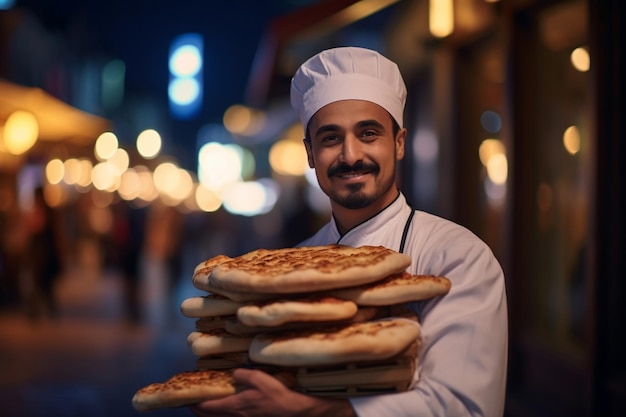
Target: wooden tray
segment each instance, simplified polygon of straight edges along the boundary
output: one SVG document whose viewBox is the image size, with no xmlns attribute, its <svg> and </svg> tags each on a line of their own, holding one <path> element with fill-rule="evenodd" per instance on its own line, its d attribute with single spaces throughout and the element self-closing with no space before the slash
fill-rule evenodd
<svg viewBox="0 0 626 417">
<path fill-rule="evenodd" d="M 413 345 L 400 355 L 385 361 L 381 361 L 357 363 L 352 363 L 336 366 L 298 368 L 295 374 L 295 383 L 294 390 L 313 395 L 340 397 L 349 397 L 406 391 L 413 381 L 416 363 L 417 343 Z"/>
</svg>

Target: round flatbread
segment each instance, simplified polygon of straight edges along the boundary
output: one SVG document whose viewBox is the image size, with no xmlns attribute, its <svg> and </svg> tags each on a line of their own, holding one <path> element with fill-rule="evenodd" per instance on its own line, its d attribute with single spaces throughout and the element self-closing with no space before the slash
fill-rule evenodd
<svg viewBox="0 0 626 417">
<path fill-rule="evenodd" d="M 330 325 L 347 324 L 366 321 L 374 318 L 387 317 L 390 315 L 382 313 L 380 309 L 376 307 L 363 307 L 357 309 L 356 313 L 348 319 L 324 322 L 291 322 L 276 326 L 269 327 L 267 326 L 246 326 L 236 319 L 236 315 L 233 319 L 225 319 L 223 328 L 231 334 L 242 335 L 254 335 L 265 332 L 281 332 L 287 330 L 295 330 L 306 329 L 314 327 L 318 328 L 323 325 Z"/>
<path fill-rule="evenodd" d="M 192 279 L 193 286 L 198 289 L 206 291 L 209 293 L 220 295 L 233 301 L 243 303 L 251 301 L 261 301 L 280 297 L 280 294 L 266 294 L 246 292 L 231 291 L 213 286 L 209 281 L 209 276 L 205 274 L 196 274 Z"/>
<path fill-rule="evenodd" d="M 132 404 L 135 409 L 143 412 L 157 409 L 177 407 L 194 404 L 205 400 L 222 398 L 236 393 L 237 389 L 233 378 L 232 370 L 205 370 L 187 371 L 176 374 L 164 382 L 151 384 L 138 390 L 132 398 Z"/>
<path fill-rule="evenodd" d="M 327 365 L 387 359 L 401 353 L 410 345 L 418 340 L 420 335 L 420 326 L 418 322 L 402 318 L 389 318 L 341 326 L 332 326 L 314 329 L 281 333 L 268 333 L 256 335 L 249 348 L 249 356 L 252 361 L 265 364 L 292 367 Z"/>
<path fill-rule="evenodd" d="M 381 246 L 367 246 L 353 247 L 342 245 L 317 246 L 277 249 L 259 249 L 222 263 L 212 268 L 208 279 L 212 286 L 230 291 L 254 293 L 285 294 L 303 293 L 349 287 L 373 282 L 384 278 L 392 274 L 404 271 L 412 263 L 409 256 Z"/>
<path fill-rule="evenodd" d="M 378 282 L 350 288 L 339 289 L 330 291 L 329 294 L 335 297 L 352 301 L 361 306 L 384 306 L 423 300 L 429 299 L 438 296 L 447 294 L 451 287 L 451 283 L 449 279 L 444 277 L 431 275 L 412 275 L 407 272 L 403 272 L 386 278 Z"/>
<path fill-rule="evenodd" d="M 234 394 L 240 390 L 233 377 L 234 368 L 217 370 L 213 369 L 187 371 L 176 374 L 164 382 L 154 383 L 139 389 L 132 398 L 132 405 L 136 410 L 144 412 L 159 409 L 186 406 L 198 403 L 207 400 L 223 398 Z M 293 387 L 295 383 L 295 374 L 282 370 L 263 370 L 269 373 L 287 387 Z"/>
<path fill-rule="evenodd" d="M 190 318 L 218 317 L 236 314 L 238 308 L 245 304 L 234 301 L 218 294 L 209 294 L 205 296 L 190 297 L 186 299 L 181 303 L 180 310 L 183 315 Z"/>
<path fill-rule="evenodd" d="M 356 314 L 358 307 L 354 302 L 327 296 L 305 297 L 307 298 L 284 299 L 274 300 L 261 303 L 253 303 L 242 306 L 237 309 L 236 315 L 238 320 L 246 326 L 269 326 L 267 327 L 279 326 L 286 323 L 303 321 L 310 322 L 316 322 L 348 319 Z"/>
<path fill-rule="evenodd" d="M 240 335 L 232 335 L 228 333 L 223 329 L 214 329 L 206 332 L 194 331 L 189 334 L 187 338 L 187 342 L 194 354 L 198 356 L 203 356 L 246 351 L 249 347 L 253 337 Z"/>
<path fill-rule="evenodd" d="M 199 274 L 203 274 L 208 275 L 214 267 L 230 260 L 231 258 L 225 255 L 221 254 L 208 259 L 197 265 L 194 269 L 193 275 Z"/>
</svg>

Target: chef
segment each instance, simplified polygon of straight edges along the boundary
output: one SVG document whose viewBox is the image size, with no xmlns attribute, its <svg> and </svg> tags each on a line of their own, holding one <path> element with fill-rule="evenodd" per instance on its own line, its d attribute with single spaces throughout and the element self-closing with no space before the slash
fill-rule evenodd
<svg viewBox="0 0 626 417">
<path fill-rule="evenodd" d="M 235 372 L 236 380 L 248 389 L 223 399 L 206 401 L 191 408 L 197 416 L 357 416 L 361 417 L 430 416 L 503 416 L 506 381 L 508 332 L 505 281 L 501 267 L 489 247 L 469 230 L 448 220 L 414 209 L 398 187 L 396 178 L 397 164 L 404 158 L 407 131 L 402 122 L 407 90 L 397 65 L 376 51 L 353 47 L 341 47 L 323 51 L 306 61 L 296 72 L 291 82 L 291 102 L 304 128 L 304 142 L 310 167 L 314 167 L 319 185 L 330 200 L 332 215 L 327 224 L 300 245 L 309 246 L 338 243 L 353 246 L 380 245 L 408 254 L 413 260 L 408 272 L 415 274 L 445 276 L 453 283 L 449 294 L 426 301 L 410 303 L 408 307 L 417 315 L 422 326 L 422 341 L 412 387 L 407 392 L 342 399 L 314 397 L 291 391 L 274 378 L 260 371 L 240 369 Z"/>
</svg>

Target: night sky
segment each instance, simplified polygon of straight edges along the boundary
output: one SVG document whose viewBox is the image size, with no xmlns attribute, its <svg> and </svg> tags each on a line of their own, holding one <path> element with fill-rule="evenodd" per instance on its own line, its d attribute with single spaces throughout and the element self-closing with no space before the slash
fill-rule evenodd
<svg viewBox="0 0 626 417">
<path fill-rule="evenodd" d="M 211 1 L 185 0 L 165 1 L 161 0 L 17 0 L 16 6 L 30 9 L 47 30 L 63 39 L 70 53 L 78 59 L 122 59 L 126 65 L 126 96 L 150 97 L 163 105 L 167 102 L 168 56 L 170 42 L 178 35 L 190 32 L 200 33 L 204 40 L 204 100 L 202 112 L 197 119 L 183 122 L 172 121 L 172 130 L 177 132 L 177 141 L 184 141 L 183 146 L 189 147 L 193 142 L 198 128 L 207 123 L 220 122 L 224 112 L 230 105 L 243 102 L 252 64 L 257 48 L 268 24 L 276 17 L 314 1 L 303 0 L 258 1 L 254 0 Z"/>
</svg>

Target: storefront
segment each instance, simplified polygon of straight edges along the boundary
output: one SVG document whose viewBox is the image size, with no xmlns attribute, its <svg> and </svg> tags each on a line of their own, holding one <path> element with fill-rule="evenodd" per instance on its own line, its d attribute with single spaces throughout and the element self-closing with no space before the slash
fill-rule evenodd
<svg viewBox="0 0 626 417">
<path fill-rule="evenodd" d="M 624 186 L 617 169 L 624 152 L 620 140 L 623 129 L 623 52 L 619 48 L 618 23 L 623 13 L 612 2 L 577 0 L 549 1 L 454 1 L 454 30 L 440 39 L 429 32 L 429 1 L 401 2 L 376 12 L 385 36 L 366 38 L 356 22 L 349 27 L 320 31 L 320 20 L 305 14 L 292 15 L 292 31 L 274 32 L 274 78 L 269 82 L 274 91 L 284 91 L 286 76 L 277 76 L 288 61 L 293 65 L 311 49 L 335 46 L 358 38 L 366 46 L 378 46 L 401 67 L 409 88 L 408 115 L 409 147 L 401 174 L 403 188 L 417 207 L 447 217 L 470 228 L 490 245 L 506 271 L 509 298 L 510 346 L 507 410 L 508 416 L 607 416 L 624 414 L 624 404 L 617 400 L 625 396 L 624 361 L 618 354 L 625 346 L 618 329 L 626 309 L 617 301 L 624 287 L 618 275 L 623 268 L 624 226 L 619 216 L 623 206 Z M 373 27 L 376 17 L 368 16 L 362 26 Z M 327 19 L 340 11 L 327 9 Z"/>
</svg>

